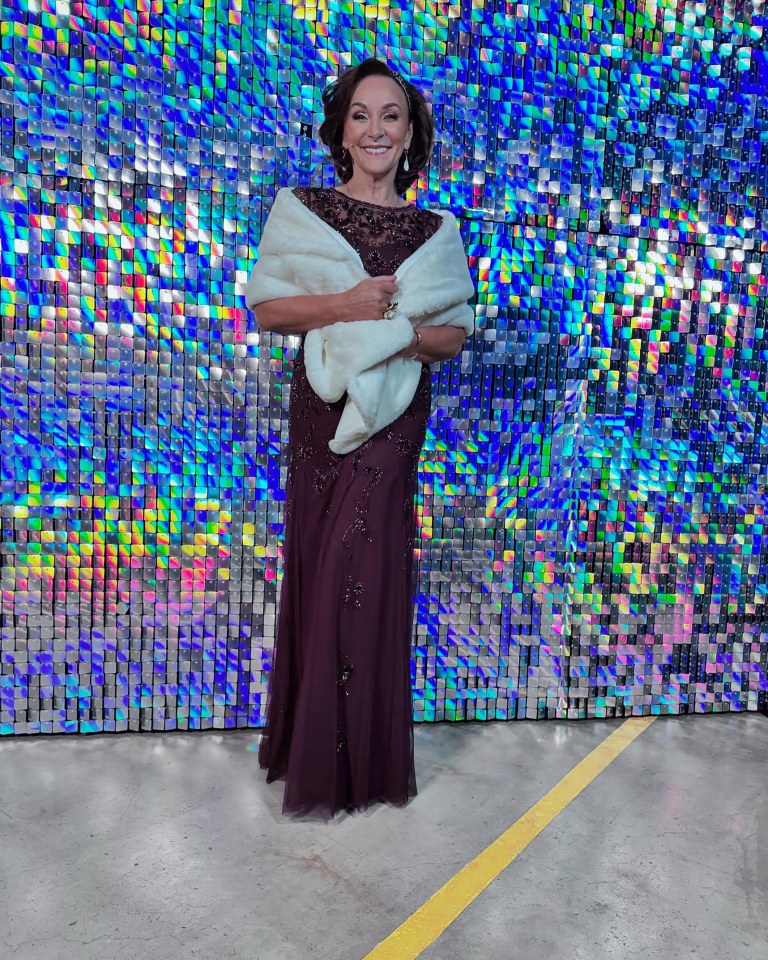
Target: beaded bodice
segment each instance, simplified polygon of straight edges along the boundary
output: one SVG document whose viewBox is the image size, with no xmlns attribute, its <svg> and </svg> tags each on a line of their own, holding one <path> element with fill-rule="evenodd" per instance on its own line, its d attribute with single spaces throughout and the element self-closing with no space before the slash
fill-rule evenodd
<svg viewBox="0 0 768 960">
<path fill-rule="evenodd" d="M 334 189 L 297 187 L 293 192 L 309 209 L 340 233 L 360 255 L 364 267 L 371 276 L 394 274 L 399 266 L 436 232 L 442 221 L 439 214 L 410 205 L 398 207 L 387 207 L 351 198 Z"/>
</svg>

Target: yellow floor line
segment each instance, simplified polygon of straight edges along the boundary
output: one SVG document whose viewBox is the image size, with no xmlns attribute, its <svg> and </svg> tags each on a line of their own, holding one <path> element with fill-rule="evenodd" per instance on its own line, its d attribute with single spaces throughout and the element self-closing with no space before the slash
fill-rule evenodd
<svg viewBox="0 0 768 960">
<path fill-rule="evenodd" d="M 445 884 L 413 914 L 367 955 L 362 960 L 415 960 L 539 834 L 566 807 L 617 757 L 648 727 L 655 717 L 630 718 L 610 735 L 556 785 L 500 836 Z"/>
</svg>

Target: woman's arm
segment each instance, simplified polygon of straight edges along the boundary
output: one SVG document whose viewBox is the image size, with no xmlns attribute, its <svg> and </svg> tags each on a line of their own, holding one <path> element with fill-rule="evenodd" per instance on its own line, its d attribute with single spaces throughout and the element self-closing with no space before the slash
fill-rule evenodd
<svg viewBox="0 0 768 960">
<path fill-rule="evenodd" d="M 344 312 L 343 294 L 329 294 L 327 295 L 303 295 L 277 299 L 260 303 L 254 307 L 253 311 L 260 329 L 281 334 L 303 334 L 310 330 L 328 325 L 350 317 L 341 316 Z"/>
<path fill-rule="evenodd" d="M 417 360 L 425 364 L 429 364 L 456 357 L 460 353 L 466 338 L 466 333 L 463 328 L 449 325 L 417 327 L 420 338 L 415 333 L 411 344 L 403 350 L 399 352 L 396 356 Z"/>
<path fill-rule="evenodd" d="M 363 320 L 375 320 L 383 318 L 390 302 L 396 297 L 397 285 L 393 274 L 363 280 L 354 287 L 339 294 L 303 295 L 272 300 L 257 304 L 253 309 L 258 324 L 261 329 L 281 334 L 302 334 L 314 329 L 338 322 L 349 322 Z"/>
</svg>

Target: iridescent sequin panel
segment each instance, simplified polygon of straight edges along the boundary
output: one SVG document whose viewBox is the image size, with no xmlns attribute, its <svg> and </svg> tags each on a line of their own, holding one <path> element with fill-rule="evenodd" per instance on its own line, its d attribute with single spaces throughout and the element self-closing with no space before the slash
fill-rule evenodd
<svg viewBox="0 0 768 960">
<path fill-rule="evenodd" d="M 347 65 L 375 52 L 424 89 L 439 129 L 433 162 L 411 196 L 423 206 L 451 208 L 459 218 L 477 288 L 478 332 L 459 359 L 435 372 L 435 412 L 422 458 L 413 685 L 418 720 L 568 717 L 767 709 L 768 703 L 768 463 L 766 298 L 768 287 L 766 14 L 761 3 L 593 2 L 368 4 L 322 0 L 316 3 L 7 1 L 0 29 L 0 492 L 2 621 L 0 732 L 4 734 L 259 726 L 262 722 L 280 580 L 286 415 L 294 340 L 259 337 L 241 296 L 272 197 L 280 185 L 333 183 L 317 137 L 323 86 Z"/>
</svg>

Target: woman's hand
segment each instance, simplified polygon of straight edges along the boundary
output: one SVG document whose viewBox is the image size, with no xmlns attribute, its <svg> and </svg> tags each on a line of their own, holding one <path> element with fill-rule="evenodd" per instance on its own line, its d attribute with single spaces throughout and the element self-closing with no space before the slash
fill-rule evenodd
<svg viewBox="0 0 768 960">
<path fill-rule="evenodd" d="M 342 321 L 373 320 L 382 319 L 387 310 L 397 294 L 397 283 L 394 275 L 385 275 L 365 279 L 339 296 L 343 306 L 337 319 Z"/>
<path fill-rule="evenodd" d="M 383 318 L 397 292 L 397 285 L 394 274 L 371 278 L 367 278 L 343 293 L 335 294 L 302 295 L 277 299 L 259 304 L 253 309 L 259 326 L 263 330 L 283 334 L 300 334 L 342 321 L 378 320 Z"/>
</svg>

